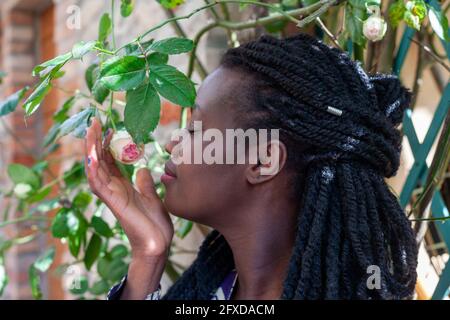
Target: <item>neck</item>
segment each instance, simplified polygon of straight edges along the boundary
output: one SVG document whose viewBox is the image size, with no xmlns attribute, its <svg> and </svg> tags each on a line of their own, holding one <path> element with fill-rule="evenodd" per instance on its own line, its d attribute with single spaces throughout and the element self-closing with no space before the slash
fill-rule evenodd
<svg viewBox="0 0 450 320">
<path fill-rule="evenodd" d="M 268 199 L 264 201 L 259 197 L 255 203 L 248 202 L 241 212 L 234 212 L 241 217 L 248 217 L 249 221 L 241 221 L 232 227 L 222 228 L 221 232 L 227 241 L 233 253 L 234 260 L 238 275 L 237 281 L 234 292 L 235 299 L 278 299 L 282 293 L 283 282 L 286 275 L 295 239 L 295 233 L 297 212 L 288 201 L 283 202 L 278 199 Z"/>
</svg>

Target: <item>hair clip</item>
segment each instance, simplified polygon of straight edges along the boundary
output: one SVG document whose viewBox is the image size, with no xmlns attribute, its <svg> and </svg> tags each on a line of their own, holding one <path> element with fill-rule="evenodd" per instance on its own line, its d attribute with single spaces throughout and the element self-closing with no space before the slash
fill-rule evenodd
<svg viewBox="0 0 450 320">
<path fill-rule="evenodd" d="M 343 112 L 343 111 L 337 108 L 330 106 L 328 106 L 326 111 L 330 113 L 331 114 L 338 116 L 341 116 Z"/>
</svg>

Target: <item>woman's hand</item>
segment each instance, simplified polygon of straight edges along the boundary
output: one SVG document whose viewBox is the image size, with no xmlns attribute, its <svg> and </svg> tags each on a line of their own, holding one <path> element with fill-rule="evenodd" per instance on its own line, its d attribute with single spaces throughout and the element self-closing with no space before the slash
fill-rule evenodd
<svg viewBox="0 0 450 320">
<path fill-rule="evenodd" d="M 149 169 L 143 168 L 138 170 L 136 178 L 136 188 L 122 175 L 108 149 L 109 143 L 112 137 L 112 130 L 105 138 L 104 146 L 102 142 L 102 129 L 100 123 L 95 117 L 87 131 L 85 142 L 85 164 L 87 179 L 91 189 L 110 209 L 120 223 L 130 242 L 133 259 L 155 259 L 165 258 L 171 243 L 174 231 L 172 222 L 164 205 L 158 196 Z"/>
</svg>

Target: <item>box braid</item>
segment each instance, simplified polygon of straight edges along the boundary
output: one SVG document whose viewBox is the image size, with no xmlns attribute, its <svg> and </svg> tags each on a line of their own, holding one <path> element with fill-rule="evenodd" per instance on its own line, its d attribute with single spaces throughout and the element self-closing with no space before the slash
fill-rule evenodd
<svg viewBox="0 0 450 320">
<path fill-rule="evenodd" d="M 306 34 L 299 34 L 285 39 L 278 39 L 266 34 L 257 40 L 228 50 L 222 59 L 221 66 L 241 72 L 248 80 L 247 86 L 241 89 L 248 102 L 239 104 L 235 120 L 247 128 L 279 128 L 281 140 L 286 144 L 288 152 L 287 169 L 294 173 L 293 196 L 299 203 L 296 240 L 283 286 L 282 299 L 401 299 L 411 297 L 416 283 L 417 249 L 411 226 L 397 200 L 386 184 L 384 178 L 394 176 L 398 168 L 402 137 L 397 127 L 402 120 L 404 109 L 409 106 L 411 94 L 395 76 L 382 74 L 367 75 L 358 62 L 352 61 L 346 53 Z M 169 290 L 163 299 L 207 299 L 233 266 L 232 252 L 224 237 L 215 229 L 205 239 L 194 262 Z M 369 289 L 367 282 L 370 275 L 369 266 L 376 266 L 380 272 L 381 288 Z M 341 115 L 329 111 L 329 106 L 342 110 Z"/>
</svg>

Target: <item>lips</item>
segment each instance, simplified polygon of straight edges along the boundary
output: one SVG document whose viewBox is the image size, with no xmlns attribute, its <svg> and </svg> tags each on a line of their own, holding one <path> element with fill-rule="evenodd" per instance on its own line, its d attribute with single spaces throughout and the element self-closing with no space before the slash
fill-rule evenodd
<svg viewBox="0 0 450 320">
<path fill-rule="evenodd" d="M 177 176 L 175 172 L 175 168 L 172 162 L 168 161 L 167 163 L 166 161 L 164 168 L 164 172 L 168 175 L 174 178 L 178 177 Z"/>
</svg>

